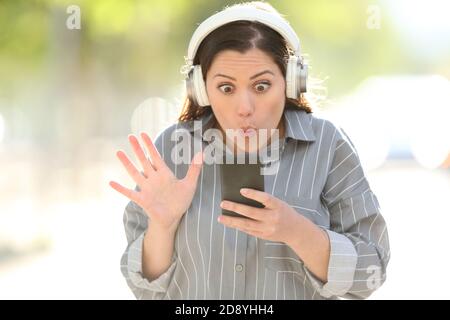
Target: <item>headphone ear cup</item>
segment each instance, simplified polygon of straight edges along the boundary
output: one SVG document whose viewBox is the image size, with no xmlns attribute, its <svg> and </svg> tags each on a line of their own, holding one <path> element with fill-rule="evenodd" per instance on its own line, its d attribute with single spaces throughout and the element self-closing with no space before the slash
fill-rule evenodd
<svg viewBox="0 0 450 320">
<path fill-rule="evenodd" d="M 308 70 L 308 66 L 307 64 L 303 62 L 299 62 L 298 65 L 297 73 L 298 75 L 298 84 L 300 93 L 308 92 L 307 91 L 307 84 Z"/>
<path fill-rule="evenodd" d="M 292 55 L 289 58 L 286 71 L 286 97 L 294 99 L 299 99 L 301 93 L 307 92 L 307 84 L 308 66 L 301 61 L 297 56 Z"/>
<path fill-rule="evenodd" d="M 292 54 L 289 58 L 287 65 L 286 72 L 286 97 L 294 99 L 298 99 L 297 78 L 297 67 L 298 57 L 293 55 Z"/>
<path fill-rule="evenodd" d="M 194 93 L 193 78 L 193 68 L 191 68 L 187 74 L 186 78 L 185 79 L 185 83 L 187 95 L 190 100 L 194 102 L 192 103 L 198 104 Z"/>
<path fill-rule="evenodd" d="M 211 105 L 210 104 L 207 94 L 205 82 L 204 83 L 202 72 L 201 65 L 195 65 L 192 72 L 192 78 L 193 90 L 192 95 L 195 96 L 195 100 L 199 106 L 203 107 Z"/>
</svg>

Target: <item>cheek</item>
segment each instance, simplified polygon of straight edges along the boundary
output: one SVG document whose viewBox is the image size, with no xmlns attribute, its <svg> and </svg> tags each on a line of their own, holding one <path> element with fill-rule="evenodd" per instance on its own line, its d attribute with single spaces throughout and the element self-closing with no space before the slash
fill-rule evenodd
<svg viewBox="0 0 450 320">
<path fill-rule="evenodd" d="M 220 95 L 221 93 L 219 89 L 217 87 L 218 83 L 216 83 L 213 81 L 208 81 L 207 79 L 206 84 L 206 88 L 207 94 L 210 99 L 210 103 L 212 99 L 213 100 L 219 100 L 220 102 L 221 95 Z"/>
<path fill-rule="evenodd" d="M 208 83 L 206 87 L 207 91 L 208 97 L 213 112 L 220 125 L 225 128 L 229 128 L 234 127 L 235 123 L 234 114 L 234 102 L 232 97 L 224 95 L 219 89 L 216 88 L 217 84 L 208 85 Z"/>
<path fill-rule="evenodd" d="M 267 94 L 262 96 L 258 101 L 259 109 L 264 111 L 264 113 L 269 114 L 277 115 L 283 110 L 285 102 L 285 92 L 283 87 L 278 86 L 273 88 L 275 90 L 270 90 Z"/>
<path fill-rule="evenodd" d="M 275 128 L 278 124 L 278 122 L 283 112 L 285 104 L 285 94 L 283 90 L 278 89 L 272 91 L 272 92 L 259 100 L 257 106 L 256 110 L 258 110 L 258 117 L 260 121 L 260 126 L 267 128 Z"/>
<path fill-rule="evenodd" d="M 209 101 L 213 110 L 216 115 L 224 113 L 226 109 L 230 109 L 225 107 L 229 104 L 229 102 L 223 94 L 213 86 L 211 85 L 212 86 L 207 86 L 207 92 Z"/>
<path fill-rule="evenodd" d="M 212 85 L 208 85 L 207 83 L 206 87 L 208 98 L 208 99 L 215 114 L 220 112 L 224 103 L 224 101 L 221 97 L 217 90 L 213 90 L 215 89 Z"/>
<path fill-rule="evenodd" d="M 220 125 L 223 127 L 230 127 L 230 122 L 232 122 L 232 114 L 231 110 L 229 103 L 220 94 L 216 93 L 209 93 L 208 96 L 211 106 L 213 112 Z"/>
</svg>

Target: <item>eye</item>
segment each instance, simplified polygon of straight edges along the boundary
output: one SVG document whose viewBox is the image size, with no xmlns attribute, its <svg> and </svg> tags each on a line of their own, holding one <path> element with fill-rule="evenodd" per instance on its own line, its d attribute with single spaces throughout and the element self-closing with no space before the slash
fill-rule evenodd
<svg viewBox="0 0 450 320">
<path fill-rule="evenodd" d="M 223 93 L 227 94 L 230 94 L 232 92 L 233 86 L 232 86 L 228 84 L 224 84 L 219 86 L 218 85 L 219 91 L 220 89 Z"/>
<path fill-rule="evenodd" d="M 257 84 L 256 83 L 255 88 L 258 93 L 262 93 L 268 90 L 270 86 L 270 83 L 266 82 L 261 82 Z"/>
</svg>

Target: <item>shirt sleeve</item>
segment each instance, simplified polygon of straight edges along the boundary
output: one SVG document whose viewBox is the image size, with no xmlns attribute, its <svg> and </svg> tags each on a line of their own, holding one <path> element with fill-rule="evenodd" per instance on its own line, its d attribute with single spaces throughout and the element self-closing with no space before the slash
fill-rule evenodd
<svg viewBox="0 0 450 320">
<path fill-rule="evenodd" d="M 334 147 L 334 155 L 321 197 L 330 214 L 330 229 L 326 229 L 330 242 L 330 256 L 327 277 L 327 283 L 323 283 L 304 266 L 305 272 L 316 290 L 322 296 L 328 298 L 332 296 L 354 299 L 363 299 L 369 296 L 384 283 L 386 276 L 386 268 L 390 258 L 388 234 L 385 221 L 380 212 L 380 208 L 377 198 L 370 188 L 356 150 L 349 138 L 343 130 L 336 128 L 337 138 Z"/>
<path fill-rule="evenodd" d="M 147 215 L 141 207 L 131 200 L 126 206 L 123 217 L 125 232 L 128 244 L 121 258 L 121 271 L 126 280 L 127 284 L 130 288 L 137 299 L 163 299 L 166 295 L 169 285 L 172 280 L 175 268 L 177 263 L 175 249 L 169 268 L 157 278 L 151 281 L 144 277 L 142 270 L 142 250 L 144 237 L 148 228 L 149 220 Z M 161 155 L 162 139 L 160 135 L 155 141 L 155 145 Z M 139 191 L 139 187 L 136 185 L 135 190 Z"/>
</svg>

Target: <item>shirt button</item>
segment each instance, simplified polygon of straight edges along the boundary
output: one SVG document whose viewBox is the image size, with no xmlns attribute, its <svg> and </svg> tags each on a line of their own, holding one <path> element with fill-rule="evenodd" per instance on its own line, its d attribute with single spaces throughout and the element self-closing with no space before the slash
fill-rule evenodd
<svg viewBox="0 0 450 320">
<path fill-rule="evenodd" d="M 241 264 L 237 264 L 235 267 L 235 269 L 236 271 L 241 272 L 243 270 L 243 266 Z"/>
</svg>

